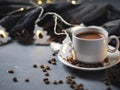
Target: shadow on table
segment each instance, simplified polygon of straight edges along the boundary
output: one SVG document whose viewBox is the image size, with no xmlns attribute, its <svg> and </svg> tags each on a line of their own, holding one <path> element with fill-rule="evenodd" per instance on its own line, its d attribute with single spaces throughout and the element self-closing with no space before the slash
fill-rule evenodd
<svg viewBox="0 0 120 90">
<path fill-rule="evenodd" d="M 98 71 L 90 71 L 78 70 L 70 67 L 64 66 L 64 67 L 66 70 L 68 72 L 75 75 L 76 76 L 80 78 L 83 78 L 91 80 L 100 80 L 101 79 L 102 80 L 105 73 L 105 71 L 104 70 Z M 99 78 L 98 79 L 98 77 L 99 77 Z"/>
<path fill-rule="evenodd" d="M 83 78 L 89 80 L 102 81 L 105 79 L 105 70 L 95 71 L 89 71 L 85 70 L 87 71 L 82 70 L 78 70 L 67 66 L 64 66 L 64 69 L 72 75 L 77 76 L 79 78 Z M 110 83 L 114 86 L 120 88 L 119 82 L 115 82 L 117 83 Z"/>
</svg>

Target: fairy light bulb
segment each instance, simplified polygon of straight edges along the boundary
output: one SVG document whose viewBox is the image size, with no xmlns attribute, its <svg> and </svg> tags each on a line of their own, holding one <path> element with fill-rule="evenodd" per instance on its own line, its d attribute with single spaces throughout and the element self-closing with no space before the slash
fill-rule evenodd
<svg viewBox="0 0 120 90">
<path fill-rule="evenodd" d="M 46 3 L 49 4 L 51 3 L 51 0 L 47 0 Z"/>
<path fill-rule="evenodd" d="M 24 11 L 24 7 L 22 7 L 21 6 L 20 11 Z"/>
<path fill-rule="evenodd" d="M 36 33 L 38 38 L 43 38 L 43 36 L 42 31 L 38 30 L 37 31 Z"/>
<path fill-rule="evenodd" d="M 38 5 L 42 5 L 43 1 L 42 3 L 42 0 L 38 0 L 37 3 Z"/>
<path fill-rule="evenodd" d="M 4 30 L 0 29 L 0 37 L 2 38 L 6 38 L 6 35 Z"/>
<path fill-rule="evenodd" d="M 77 4 L 76 0 L 72 0 L 71 3 L 73 4 Z"/>
</svg>

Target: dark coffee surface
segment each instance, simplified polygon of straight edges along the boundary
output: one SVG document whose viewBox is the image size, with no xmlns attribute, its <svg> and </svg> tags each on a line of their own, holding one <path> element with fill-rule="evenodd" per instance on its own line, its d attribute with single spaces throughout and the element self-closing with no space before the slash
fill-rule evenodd
<svg viewBox="0 0 120 90">
<path fill-rule="evenodd" d="M 101 33 L 95 32 L 83 32 L 76 35 L 76 36 L 80 38 L 87 39 L 99 39 L 105 36 Z"/>
</svg>

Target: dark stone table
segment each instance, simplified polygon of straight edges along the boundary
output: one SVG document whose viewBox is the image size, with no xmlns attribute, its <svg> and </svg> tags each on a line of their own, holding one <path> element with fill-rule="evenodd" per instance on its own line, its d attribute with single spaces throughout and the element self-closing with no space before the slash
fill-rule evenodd
<svg viewBox="0 0 120 90">
<path fill-rule="evenodd" d="M 48 46 L 43 46 L 29 45 L 27 46 L 21 45 L 16 42 L 12 42 L 12 43 L 0 47 L 0 90 L 74 90 L 67 84 L 66 83 L 66 78 L 68 75 L 72 75 L 76 77 L 75 80 L 78 83 L 83 83 L 85 89 L 92 90 L 106 90 L 107 86 L 104 84 L 102 80 L 104 76 L 104 71 L 82 71 L 73 69 L 62 64 L 57 58 L 57 56 L 54 56 L 52 55 L 53 53 L 50 47 Z M 48 71 L 50 76 L 45 76 L 44 73 L 40 67 L 43 63 L 46 67 L 47 65 L 51 67 L 51 70 Z M 57 62 L 57 65 L 49 64 L 48 61 L 53 58 L 56 58 Z M 54 79 L 55 80 L 58 80 L 56 81 L 63 80 L 63 82 L 65 83 L 56 85 L 52 83 Z M 114 85 L 110 85 L 110 86 L 112 89 L 113 90 L 120 90 L 120 87 Z M 44 78 L 49 78 L 50 84 L 46 85 L 43 81 Z M 18 81 L 19 82 L 13 82 L 13 77 L 17 77 Z M 8 73 L 9 70 L 13 70 L 15 72 L 12 74 Z M 37 68 L 33 68 L 34 63 L 35 64 L 39 67 Z M 31 81 L 27 82 L 25 82 L 25 78 L 26 80 L 27 78 Z"/>
<path fill-rule="evenodd" d="M 17 43 L 17 42 L 13 42 L 11 43 L 6 45 L 0 46 L 0 90 L 74 90 L 67 84 L 66 83 L 66 77 L 69 75 L 73 75 L 76 77 L 75 80 L 78 83 L 83 83 L 85 89 L 92 90 L 106 90 L 107 86 L 103 83 L 102 78 L 103 80 L 105 71 L 86 71 L 76 70 L 66 66 L 61 63 L 57 58 L 57 56 L 53 56 L 52 53 L 53 53 L 50 47 L 48 46 L 41 46 L 31 45 L 25 46 Z M 114 5 L 119 8 L 119 0 L 89 0 L 90 2 L 92 1 L 101 3 L 102 2 L 103 4 L 103 1 L 108 2 L 108 1 Z M 48 71 L 50 75 L 51 76 L 45 76 L 41 68 L 40 67 L 41 64 L 47 65 L 51 67 L 51 70 Z M 49 60 L 53 58 L 56 58 L 57 62 L 57 65 L 53 65 L 48 63 L 48 59 Z M 51 82 L 54 80 L 63 80 L 64 83 L 62 84 L 55 85 Z M 120 90 L 120 86 L 113 85 L 111 84 L 110 86 L 112 90 Z M 46 85 L 43 81 L 44 78 L 49 78 L 50 82 L 50 84 Z M 18 81 L 19 82 L 13 82 L 12 78 L 17 77 Z M 9 70 L 13 70 L 15 72 L 12 74 L 8 73 Z M 33 68 L 34 63 L 35 64 L 39 67 L 37 68 Z M 28 82 L 24 82 L 26 81 L 24 80 L 28 78 L 30 81 Z"/>
</svg>

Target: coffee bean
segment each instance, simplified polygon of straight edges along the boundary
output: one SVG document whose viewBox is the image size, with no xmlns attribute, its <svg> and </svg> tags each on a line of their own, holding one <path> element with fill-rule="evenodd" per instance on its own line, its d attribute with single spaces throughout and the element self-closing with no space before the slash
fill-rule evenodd
<svg viewBox="0 0 120 90">
<path fill-rule="evenodd" d="M 82 66 L 78 63 L 75 65 L 78 67 Z"/>
<path fill-rule="evenodd" d="M 69 75 L 68 78 L 74 79 L 76 78 L 72 75 Z"/>
<path fill-rule="evenodd" d="M 49 81 L 45 81 L 45 84 L 50 84 L 50 82 Z"/>
<path fill-rule="evenodd" d="M 70 78 L 67 79 L 71 82 L 73 80 Z"/>
<path fill-rule="evenodd" d="M 40 65 L 40 69 L 41 67 L 42 69 L 46 67 L 44 65 Z"/>
<path fill-rule="evenodd" d="M 56 62 L 56 59 L 54 58 L 50 60 Z"/>
<path fill-rule="evenodd" d="M 71 79 L 71 77 L 69 76 L 67 76 L 66 79 Z"/>
<path fill-rule="evenodd" d="M 61 80 L 58 81 L 59 84 L 63 84 L 63 81 Z"/>
<path fill-rule="evenodd" d="M 53 63 L 51 64 L 56 65 L 56 62 L 54 61 L 51 62 Z"/>
<path fill-rule="evenodd" d="M 103 67 L 104 66 L 103 63 L 93 64 L 88 64 L 80 62 L 76 61 L 78 60 L 73 60 L 73 58 L 67 58 L 67 61 L 72 64 L 78 67 L 93 68 Z"/>
<path fill-rule="evenodd" d="M 54 56 L 56 56 L 56 53 L 51 54 Z"/>
<path fill-rule="evenodd" d="M 69 84 L 70 84 L 70 82 L 67 78 L 66 83 Z"/>
<path fill-rule="evenodd" d="M 49 73 L 47 72 L 43 73 L 46 75 L 44 76 L 49 76 Z"/>
<path fill-rule="evenodd" d="M 14 82 L 18 82 L 18 80 L 15 76 L 13 79 Z"/>
<path fill-rule="evenodd" d="M 74 90 L 80 90 L 78 86 L 76 86 Z"/>
<path fill-rule="evenodd" d="M 42 69 L 43 72 L 47 72 L 47 70 L 46 69 Z"/>
<path fill-rule="evenodd" d="M 80 90 L 84 90 L 84 87 L 82 83 L 78 84 L 80 85 L 77 85 Z"/>
<path fill-rule="evenodd" d="M 54 79 L 53 84 L 57 85 L 59 83 L 55 80 Z"/>
<path fill-rule="evenodd" d="M 71 84 L 76 84 L 76 82 L 77 81 L 73 80 L 72 79 Z"/>
<path fill-rule="evenodd" d="M 43 81 L 45 81 L 50 80 L 48 78 L 44 78 Z"/>
<path fill-rule="evenodd" d="M 15 72 L 13 70 L 9 70 L 8 73 L 13 74 Z"/>
<path fill-rule="evenodd" d="M 110 62 L 109 61 L 109 59 L 107 58 L 103 61 L 106 63 Z"/>
<path fill-rule="evenodd" d="M 35 68 L 39 67 L 35 64 L 32 66 Z"/>
<path fill-rule="evenodd" d="M 50 59 L 48 62 L 50 65 L 52 63 Z"/>
<path fill-rule="evenodd" d="M 48 70 L 50 70 L 52 69 L 48 66 L 46 66 L 47 71 Z"/>
<path fill-rule="evenodd" d="M 74 84 L 71 84 L 70 87 L 74 89 L 75 88 Z"/>
<path fill-rule="evenodd" d="M 81 82 L 78 86 L 80 87 L 84 87 L 82 83 Z"/>
<path fill-rule="evenodd" d="M 29 82 L 30 81 L 27 77 L 27 79 L 25 79 L 25 82 Z"/>
<path fill-rule="evenodd" d="M 50 82 L 48 78 L 44 78 L 43 80 L 45 84 L 50 84 Z"/>
<path fill-rule="evenodd" d="M 50 64 L 56 65 L 57 63 L 56 64 L 56 60 L 57 59 L 53 58 L 47 62 Z"/>
</svg>

